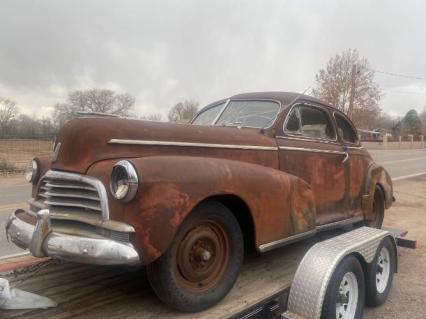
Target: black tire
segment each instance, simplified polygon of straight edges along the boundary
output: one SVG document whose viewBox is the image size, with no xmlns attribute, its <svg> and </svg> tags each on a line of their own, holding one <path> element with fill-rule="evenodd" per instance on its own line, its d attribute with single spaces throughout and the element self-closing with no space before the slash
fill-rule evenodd
<svg viewBox="0 0 426 319">
<path fill-rule="evenodd" d="M 148 280 L 158 297 L 169 306 L 184 312 L 197 312 L 212 306 L 224 298 L 233 286 L 239 274 L 244 254 L 244 243 L 242 233 L 238 222 L 230 210 L 219 202 L 209 201 L 197 206 L 181 225 L 170 247 L 162 256 L 147 267 Z"/>
<path fill-rule="evenodd" d="M 360 263 L 356 257 L 351 255 L 344 258 L 337 267 L 334 272 L 327 288 L 327 291 L 324 299 L 321 318 L 324 319 L 334 319 L 339 318 L 336 314 L 337 312 L 336 307 L 341 297 L 339 293 L 341 282 L 343 285 L 343 277 L 348 274 L 353 274 L 356 279 L 358 287 L 357 303 L 354 307 L 354 319 L 361 319 L 363 315 L 363 311 L 365 300 L 365 285 L 363 269 Z M 348 293 L 346 297 L 350 296 Z"/>
<path fill-rule="evenodd" d="M 366 223 L 368 227 L 376 228 L 380 229 L 382 227 L 384 218 L 385 203 L 385 199 L 384 194 L 380 186 L 376 186 L 375 188 L 374 197 L 373 207 L 374 215 L 374 219 Z"/>
<path fill-rule="evenodd" d="M 393 239 L 387 237 L 383 239 L 378 248 L 374 259 L 367 269 L 366 276 L 366 304 L 371 307 L 375 307 L 383 304 L 387 299 L 391 289 L 396 266 L 396 260 L 394 244 L 392 242 Z M 389 274 L 385 288 L 383 289 L 384 284 L 380 287 L 379 281 L 381 280 L 377 277 L 378 272 L 383 274 L 383 266 L 379 266 L 379 260 L 382 249 L 386 249 L 388 252 L 388 256 L 387 256 L 389 264 Z M 378 289 L 378 284 L 381 289 Z"/>
</svg>

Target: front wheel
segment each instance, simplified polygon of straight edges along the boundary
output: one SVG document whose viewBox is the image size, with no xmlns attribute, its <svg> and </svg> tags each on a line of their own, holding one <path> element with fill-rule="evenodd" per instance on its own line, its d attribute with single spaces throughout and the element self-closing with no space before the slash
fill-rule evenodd
<svg viewBox="0 0 426 319">
<path fill-rule="evenodd" d="M 229 209 L 220 203 L 211 201 L 197 206 L 180 227 L 170 247 L 162 256 L 147 267 L 148 279 L 153 289 L 161 300 L 172 307 L 185 312 L 194 312 L 203 310 L 217 303 L 230 291 L 238 276 L 243 259 L 244 251 L 243 236 L 237 220 Z"/>
</svg>

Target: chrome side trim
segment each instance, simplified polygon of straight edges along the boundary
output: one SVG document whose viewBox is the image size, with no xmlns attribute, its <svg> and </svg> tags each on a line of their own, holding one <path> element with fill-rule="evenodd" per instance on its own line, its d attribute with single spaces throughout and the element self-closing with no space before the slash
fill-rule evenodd
<svg viewBox="0 0 426 319">
<path fill-rule="evenodd" d="M 318 226 L 314 229 L 306 232 L 301 233 L 288 237 L 277 240 L 269 243 L 263 244 L 258 247 L 260 252 L 265 252 L 284 245 L 290 244 L 299 240 L 305 239 L 309 237 L 313 236 L 318 232 L 320 232 L 336 228 L 339 228 L 351 224 L 358 222 L 363 220 L 363 217 L 353 217 L 351 218 Z"/>
<path fill-rule="evenodd" d="M 315 139 L 310 139 L 306 137 L 301 137 L 283 136 L 280 135 L 275 137 L 279 139 L 284 139 L 302 141 L 318 143 L 330 144 L 337 145 L 341 145 L 337 142 L 332 140 L 320 139 L 321 138 Z"/>
<path fill-rule="evenodd" d="M 109 212 L 108 201 L 107 193 L 105 188 L 101 181 L 95 178 L 90 176 L 73 173 L 64 172 L 60 171 L 49 170 L 41 179 L 42 180 L 45 178 L 62 179 L 86 183 L 94 187 L 97 191 L 99 195 L 100 199 L 100 203 L 102 215 L 103 220 L 108 220 L 110 216 Z M 36 191 L 39 193 L 39 190 Z"/>
<path fill-rule="evenodd" d="M 346 219 L 339 221 L 326 224 L 322 225 L 316 227 L 317 231 L 320 232 L 328 230 L 335 228 L 337 228 L 351 224 L 362 221 L 363 219 L 363 217 L 351 217 L 353 218 Z"/>
<path fill-rule="evenodd" d="M 263 244 L 259 246 L 259 251 L 263 253 L 278 247 L 292 243 L 296 241 L 310 237 L 316 234 L 317 231 L 318 230 L 314 229 L 309 231 L 301 233 L 288 237 L 275 241 L 269 243 Z"/>
<path fill-rule="evenodd" d="M 342 151 L 323 150 L 319 149 L 303 148 L 295 147 L 279 146 L 279 149 L 297 151 L 307 152 L 322 153 L 336 154 L 341 155 L 345 155 L 346 153 Z"/>
<path fill-rule="evenodd" d="M 360 150 L 365 148 L 362 146 L 357 147 L 359 146 L 344 146 L 349 149 L 353 149 Z"/>
<path fill-rule="evenodd" d="M 266 146 L 244 145 L 220 144 L 201 143 L 185 142 L 164 141 L 146 140 L 142 140 L 120 139 L 112 139 L 107 143 L 112 144 L 137 145 L 154 146 L 171 146 L 194 147 L 217 148 L 232 149 L 255 150 L 262 150 L 277 151 L 279 147 Z"/>
</svg>

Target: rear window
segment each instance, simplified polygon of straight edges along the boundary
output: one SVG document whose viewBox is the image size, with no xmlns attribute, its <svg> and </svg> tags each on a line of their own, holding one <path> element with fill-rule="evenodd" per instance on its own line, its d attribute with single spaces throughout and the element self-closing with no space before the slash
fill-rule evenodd
<svg viewBox="0 0 426 319">
<path fill-rule="evenodd" d="M 337 114 L 335 114 L 336 122 L 339 133 L 344 142 L 356 143 L 357 141 L 357 135 L 356 133 L 349 122 L 343 117 Z"/>
</svg>

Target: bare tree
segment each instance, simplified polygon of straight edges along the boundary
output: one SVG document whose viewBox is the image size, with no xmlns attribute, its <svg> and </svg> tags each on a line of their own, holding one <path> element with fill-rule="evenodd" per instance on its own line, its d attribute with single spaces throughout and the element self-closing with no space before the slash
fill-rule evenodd
<svg viewBox="0 0 426 319">
<path fill-rule="evenodd" d="M 367 59 L 360 57 L 357 49 L 348 49 L 333 57 L 328 61 L 327 66 L 316 74 L 316 86 L 313 90 L 313 95 L 327 102 L 347 114 L 354 121 L 356 125 L 363 128 L 370 129 L 374 127 L 376 118 L 380 115 L 380 109 L 378 105 L 381 96 L 378 84 L 374 82 L 374 72 L 370 67 Z"/>
<path fill-rule="evenodd" d="M 170 122 L 186 123 L 188 122 L 194 117 L 198 110 L 199 103 L 195 101 L 191 100 L 185 100 L 185 101 L 177 103 L 169 112 L 168 114 L 168 118 Z"/>
<path fill-rule="evenodd" d="M 67 101 L 64 103 L 59 103 L 54 106 L 54 116 L 55 122 L 59 128 L 67 121 L 75 117 L 79 111 L 94 112 L 106 113 L 123 116 L 128 116 L 135 103 L 134 97 L 127 93 L 118 94 L 111 90 L 105 89 L 92 89 L 88 90 L 79 90 L 71 92 L 68 95 Z"/>
<path fill-rule="evenodd" d="M 157 113 L 153 113 L 155 114 L 145 115 L 147 116 L 142 116 L 139 118 L 143 120 L 154 121 L 162 121 L 163 118 L 161 114 Z"/>
<path fill-rule="evenodd" d="M 11 100 L 7 99 L 4 99 L 0 97 L 0 131 L 2 136 L 8 133 L 10 121 L 16 117 L 18 113 L 18 109 L 15 102 Z"/>
</svg>

